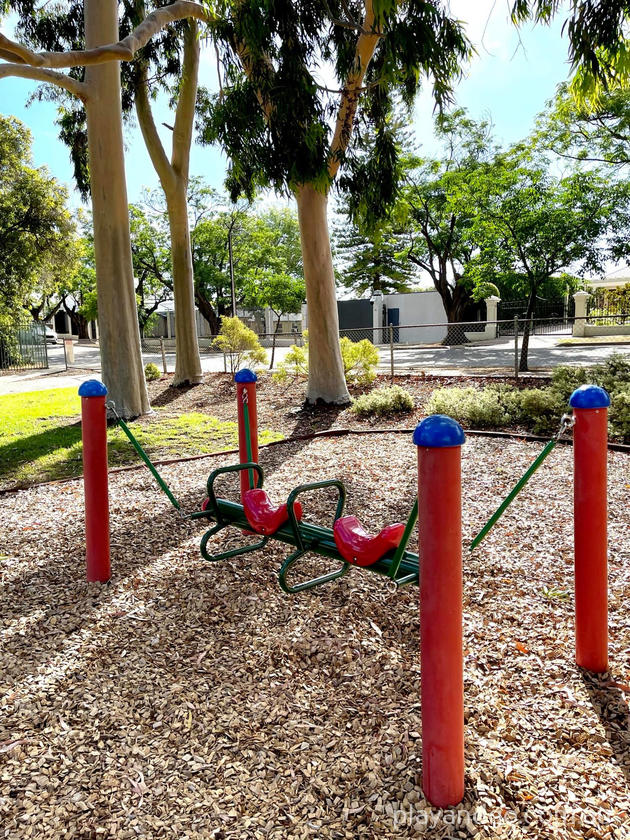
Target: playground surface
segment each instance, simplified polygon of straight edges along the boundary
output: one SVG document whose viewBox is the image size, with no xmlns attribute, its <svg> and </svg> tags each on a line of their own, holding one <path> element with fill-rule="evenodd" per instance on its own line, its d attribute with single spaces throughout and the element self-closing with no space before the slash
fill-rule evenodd
<svg viewBox="0 0 630 840">
<path fill-rule="evenodd" d="M 143 469 L 111 475 L 112 581 L 107 587 L 84 582 L 83 482 L 47 485 L 0 496 L 2 643 L 0 650 L 0 836 L 5 840 L 29 838 L 248 840 L 256 838 L 511 838 L 628 838 L 630 821 L 630 543 L 630 463 L 626 453 L 609 453 L 610 555 L 610 673 L 599 677 L 581 673 L 573 664 L 571 447 L 558 447 L 476 552 L 464 559 L 466 797 L 461 805 L 443 812 L 430 808 L 422 796 L 417 588 L 411 586 L 392 595 L 383 579 L 356 569 L 339 581 L 296 597 L 282 594 L 275 577 L 287 549 L 273 542 L 262 552 L 209 565 L 200 558 L 198 544 L 203 525 L 182 521 Z M 269 494 L 280 501 L 298 483 L 340 476 L 348 488 L 347 512 L 357 514 L 371 530 L 407 516 L 416 490 L 416 448 L 404 433 L 290 442 L 260 451 Z M 463 447 L 463 522 L 465 546 L 540 449 L 538 443 L 470 437 Z M 224 454 L 162 468 L 187 512 L 199 507 L 210 470 L 235 460 Z M 334 506 L 330 497 L 304 497 L 308 517 L 329 524 Z M 222 549 L 242 542 L 241 533 L 225 531 L 215 539 Z M 304 573 L 324 570 L 320 559 Z"/>
</svg>

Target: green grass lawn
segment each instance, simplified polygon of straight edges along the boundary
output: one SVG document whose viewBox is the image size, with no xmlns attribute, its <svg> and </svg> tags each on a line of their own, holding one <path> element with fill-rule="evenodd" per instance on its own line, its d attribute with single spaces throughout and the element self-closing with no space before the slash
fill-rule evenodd
<svg viewBox="0 0 630 840">
<path fill-rule="evenodd" d="M 80 413 L 80 400 L 74 387 L 0 396 L 0 489 L 58 479 L 82 475 L 82 455 Z M 238 444 L 237 423 L 196 412 L 175 415 L 164 408 L 157 408 L 156 414 L 130 424 L 132 432 L 152 459 L 156 459 L 208 453 L 235 448 Z M 111 466 L 140 463 L 138 456 L 122 431 L 114 426 L 108 429 L 109 462 Z M 267 430 L 259 429 L 260 444 L 280 439 L 283 435 Z"/>
</svg>

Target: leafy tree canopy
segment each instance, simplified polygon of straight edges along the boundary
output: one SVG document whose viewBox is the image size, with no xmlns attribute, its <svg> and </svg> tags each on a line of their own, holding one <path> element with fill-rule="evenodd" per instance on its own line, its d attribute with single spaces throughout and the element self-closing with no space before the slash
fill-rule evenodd
<svg viewBox="0 0 630 840">
<path fill-rule="evenodd" d="M 23 306 L 28 304 L 33 294 L 51 294 L 62 277 L 72 271 L 76 257 L 76 235 L 72 218 L 66 206 L 68 191 L 44 168 L 33 168 L 31 153 L 32 138 L 29 131 L 17 118 L 0 116 L 0 307 L 8 317 L 18 318 Z"/>
</svg>

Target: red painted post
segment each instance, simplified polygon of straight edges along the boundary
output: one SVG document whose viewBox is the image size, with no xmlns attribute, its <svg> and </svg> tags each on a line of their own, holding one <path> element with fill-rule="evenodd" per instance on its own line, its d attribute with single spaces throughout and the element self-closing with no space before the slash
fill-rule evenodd
<svg viewBox="0 0 630 840">
<path fill-rule="evenodd" d="M 574 508 L 576 661 L 579 666 L 595 673 L 605 672 L 608 667 L 607 535 L 607 411 L 611 399 L 605 389 L 592 385 L 583 385 L 572 394 L 570 400 L 575 420 L 574 431 Z"/>
<path fill-rule="evenodd" d="M 239 463 L 258 462 L 258 437 L 257 420 L 256 389 L 257 375 L 249 369 L 245 368 L 238 371 L 235 376 L 237 388 L 238 432 L 239 440 Z M 246 491 L 256 486 L 257 474 L 253 470 L 240 472 L 241 498 Z"/>
<path fill-rule="evenodd" d="M 445 415 L 432 415 L 416 426 L 413 439 L 418 448 L 419 543 L 420 573 L 421 693 L 423 792 L 432 805 L 443 808 L 455 805 L 464 797 L 464 726 L 463 681 L 462 580 L 461 495 L 461 446 L 465 439 L 461 425 Z"/>
<path fill-rule="evenodd" d="M 79 392 L 81 398 L 85 512 L 87 581 L 107 582 L 111 578 L 109 527 L 108 472 L 107 455 L 107 426 L 105 401 L 107 393 L 106 387 L 97 380 L 88 380 L 80 385 Z"/>
</svg>

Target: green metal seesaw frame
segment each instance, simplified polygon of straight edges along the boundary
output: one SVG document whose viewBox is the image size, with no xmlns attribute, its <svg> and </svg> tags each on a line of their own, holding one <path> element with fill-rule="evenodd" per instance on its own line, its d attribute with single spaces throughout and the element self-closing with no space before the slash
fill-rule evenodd
<svg viewBox="0 0 630 840">
<path fill-rule="evenodd" d="M 313 523 L 298 520 L 295 514 L 294 505 L 299 495 L 305 492 L 331 487 L 335 487 L 339 493 L 333 522 L 342 516 L 347 492 L 342 482 L 335 479 L 300 485 L 290 492 L 287 501 L 288 521 L 272 534 L 263 536 L 260 541 L 216 554 L 210 554 L 207 549 L 208 541 L 223 529 L 232 526 L 246 532 L 251 532 L 251 526 L 246 517 L 241 504 L 216 497 L 214 482 L 224 474 L 254 469 L 258 476 L 257 487 L 262 488 L 264 477 L 263 469 L 255 461 L 216 469 L 210 474 L 207 484 L 209 502 L 206 509 L 189 515 L 191 519 L 211 518 L 218 523 L 205 533 L 201 540 L 200 549 L 204 559 L 214 562 L 261 549 L 272 539 L 294 546 L 296 550 L 285 559 L 279 571 L 279 583 L 284 592 L 291 593 L 302 592 L 344 576 L 354 565 L 344 560 L 336 546 L 332 529 Z M 418 514 L 418 504 L 416 499 L 398 548 L 389 552 L 373 565 L 359 567 L 384 576 L 391 580 L 396 588 L 412 583 L 417 583 L 419 578 L 418 555 L 406 550 L 406 546 L 416 523 Z M 339 561 L 342 567 L 320 576 L 292 585 L 287 582 L 287 574 L 299 559 L 310 552 Z"/>
<path fill-rule="evenodd" d="M 284 591 L 291 594 L 305 591 L 343 576 L 355 565 L 344 560 L 336 545 L 332 529 L 300 520 L 295 515 L 294 505 L 299 495 L 305 492 L 331 487 L 337 488 L 338 498 L 333 523 L 342 516 L 347 493 L 342 481 L 334 479 L 300 485 L 290 492 L 287 501 L 288 521 L 272 534 L 265 535 L 257 542 L 211 555 L 207 549 L 208 541 L 223 529 L 233 526 L 246 533 L 254 533 L 241 504 L 217 497 L 214 488 L 215 482 L 221 475 L 248 470 L 251 485 L 263 488 L 264 474 L 262 467 L 254 461 L 219 468 L 211 473 L 207 482 L 208 503 L 206 509 L 189 514 L 182 513 L 181 506 L 137 439 L 117 412 L 115 404 L 111 401 L 107 404 L 113 413 L 119 426 L 182 518 L 189 520 L 214 519 L 217 523 L 203 535 L 200 545 L 201 556 L 210 563 L 234 557 L 261 549 L 272 539 L 294 546 L 296 550 L 285 559 L 279 571 L 279 584 Z M 405 549 L 418 518 L 418 502 L 416 498 L 398 547 L 391 550 L 375 563 L 358 567 L 381 575 L 389 579 L 396 588 L 419 581 L 419 562 L 418 555 Z M 341 567 L 318 577 L 292 585 L 287 582 L 287 573 L 300 558 L 309 552 L 341 562 Z M 245 416 L 249 454 L 251 450 L 249 442 L 248 416 L 246 411 Z M 254 472 L 259 476 L 254 483 Z"/>
</svg>

